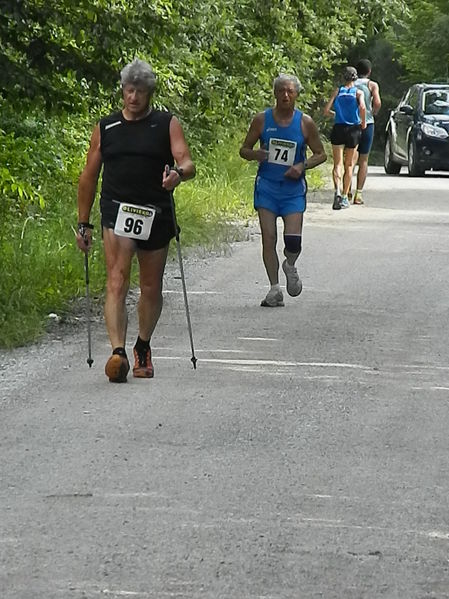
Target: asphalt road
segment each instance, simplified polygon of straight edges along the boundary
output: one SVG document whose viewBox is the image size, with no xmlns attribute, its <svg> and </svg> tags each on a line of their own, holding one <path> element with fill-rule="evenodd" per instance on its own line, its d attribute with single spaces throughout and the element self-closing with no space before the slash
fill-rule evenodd
<svg viewBox="0 0 449 599">
<path fill-rule="evenodd" d="M 257 227 L 248 228 L 248 240 L 234 245 L 227 255 L 187 258 L 185 266 L 198 368 L 193 371 L 177 262 L 170 265 L 165 280 L 165 306 L 153 343 L 155 378 L 150 381 L 132 379 L 125 385 L 110 385 L 102 371 L 110 350 L 102 322 L 93 323 L 93 369 L 87 367 L 85 324 L 81 319 L 77 329 L 55 334 L 38 346 L 0 354 L 0 595 L 2 599 L 94 599 L 98 598 L 179 599 L 449 599 L 449 355 L 448 338 L 449 176 L 428 175 L 425 179 L 385 176 L 380 169 L 371 169 L 364 205 L 333 213 L 331 193 L 309 195 L 300 270 L 305 289 L 299 298 L 286 298 L 285 308 L 259 308 L 266 291 Z M 136 332 L 135 314 L 131 314 L 129 350 Z"/>
</svg>

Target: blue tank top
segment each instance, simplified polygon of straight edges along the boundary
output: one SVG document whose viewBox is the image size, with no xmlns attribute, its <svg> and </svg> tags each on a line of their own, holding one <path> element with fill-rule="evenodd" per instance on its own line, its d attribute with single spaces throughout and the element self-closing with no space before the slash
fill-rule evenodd
<svg viewBox="0 0 449 599">
<path fill-rule="evenodd" d="M 274 120 L 273 113 L 273 108 L 265 110 L 264 128 L 260 138 L 260 146 L 269 151 L 269 159 L 259 164 L 258 175 L 266 179 L 274 181 L 282 181 L 288 184 L 304 186 L 304 174 L 298 181 L 284 176 L 285 172 L 294 164 L 305 161 L 305 155 L 306 145 L 301 126 L 302 118 L 302 111 L 295 109 L 292 121 L 288 126 L 281 126 Z"/>
<path fill-rule="evenodd" d="M 361 122 L 358 103 L 356 95 L 357 93 L 357 87 L 352 87 L 348 88 L 344 86 L 341 86 L 333 103 L 333 107 L 335 111 L 335 124 L 356 125 L 360 124 Z"/>
</svg>

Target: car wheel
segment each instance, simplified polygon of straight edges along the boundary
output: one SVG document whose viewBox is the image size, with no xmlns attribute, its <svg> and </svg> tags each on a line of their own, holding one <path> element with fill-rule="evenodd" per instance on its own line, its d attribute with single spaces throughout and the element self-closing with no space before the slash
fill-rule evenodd
<svg viewBox="0 0 449 599">
<path fill-rule="evenodd" d="M 417 162 L 416 147 L 414 142 L 410 140 L 408 147 L 408 173 L 410 176 L 417 177 L 425 175 L 425 170 L 420 166 L 419 166 Z"/>
<path fill-rule="evenodd" d="M 393 161 L 391 147 L 391 135 L 389 134 L 386 140 L 384 154 L 384 169 L 387 174 L 391 175 L 395 174 L 399 174 L 401 169 L 401 165 Z"/>
</svg>

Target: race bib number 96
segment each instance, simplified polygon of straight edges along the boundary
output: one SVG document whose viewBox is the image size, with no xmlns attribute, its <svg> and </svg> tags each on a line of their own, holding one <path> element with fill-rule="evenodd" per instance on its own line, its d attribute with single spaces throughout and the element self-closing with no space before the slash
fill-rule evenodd
<svg viewBox="0 0 449 599">
<path fill-rule="evenodd" d="M 117 235 L 138 240 L 148 240 L 150 235 L 156 211 L 152 208 L 146 206 L 142 206 L 124 203 L 120 203 L 115 226 L 114 231 Z"/>
<path fill-rule="evenodd" d="M 269 150 L 268 162 L 284 166 L 293 166 L 297 147 L 297 142 L 280 139 L 270 138 L 268 151 Z"/>
</svg>

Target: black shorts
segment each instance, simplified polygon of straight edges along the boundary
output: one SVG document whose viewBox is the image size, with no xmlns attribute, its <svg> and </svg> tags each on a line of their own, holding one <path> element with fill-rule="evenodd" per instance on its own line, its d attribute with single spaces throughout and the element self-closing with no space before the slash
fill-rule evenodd
<svg viewBox="0 0 449 599">
<path fill-rule="evenodd" d="M 144 241 L 142 240 L 135 240 L 137 248 L 143 250 L 156 250 L 161 249 L 167 246 L 172 238 L 176 236 L 171 206 L 158 208 L 155 217 L 152 227 L 149 239 Z M 114 229 L 116 221 L 119 206 L 119 202 L 108 200 L 101 198 L 100 202 L 101 218 L 101 225 L 105 228 Z"/>
<path fill-rule="evenodd" d="M 330 139 L 332 145 L 342 145 L 348 148 L 353 148 L 357 147 L 360 142 L 362 130 L 361 129 L 361 125 L 355 125 L 335 124 L 332 129 Z"/>
</svg>

